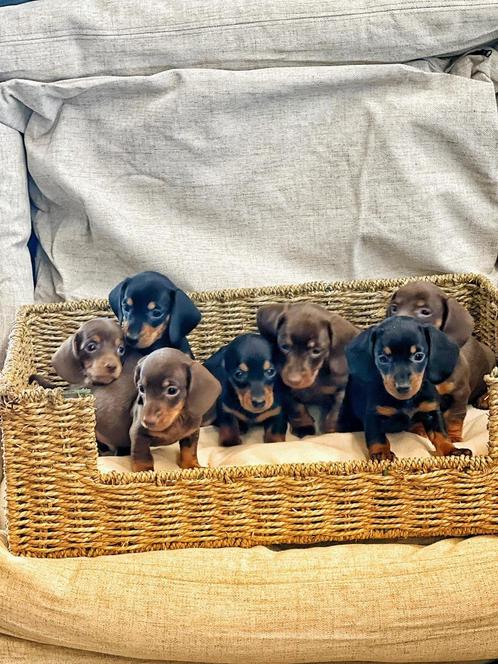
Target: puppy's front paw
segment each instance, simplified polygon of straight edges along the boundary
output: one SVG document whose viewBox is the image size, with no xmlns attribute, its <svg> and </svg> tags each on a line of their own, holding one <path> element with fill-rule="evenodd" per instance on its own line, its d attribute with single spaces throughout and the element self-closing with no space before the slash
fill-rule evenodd
<svg viewBox="0 0 498 664">
<path fill-rule="evenodd" d="M 314 425 L 304 425 L 306 426 L 295 427 L 291 428 L 292 434 L 299 438 L 302 438 L 306 436 L 313 436 L 317 433 Z"/>
<path fill-rule="evenodd" d="M 450 451 L 449 456 L 473 456 L 473 452 L 470 449 L 466 448 L 457 448 L 455 447 L 454 449 Z"/>
<path fill-rule="evenodd" d="M 264 442 L 266 443 L 281 442 L 285 442 L 286 438 L 286 434 L 284 433 L 276 433 L 269 431 L 265 431 L 264 436 Z"/>
<path fill-rule="evenodd" d="M 151 470 L 154 470 L 154 466 L 153 461 L 137 459 L 132 459 L 132 468 L 133 472 L 143 472 Z"/>
<path fill-rule="evenodd" d="M 485 393 L 487 394 L 480 396 L 475 403 L 476 408 L 485 410 L 489 409 L 489 393 Z"/>
<path fill-rule="evenodd" d="M 219 444 L 224 447 L 230 447 L 238 445 L 242 442 L 240 435 L 239 429 L 228 425 L 221 425 L 219 432 Z"/>
<path fill-rule="evenodd" d="M 229 447 L 236 446 L 242 443 L 241 438 L 239 437 L 235 437 L 233 438 L 228 438 L 221 440 L 220 441 L 221 446 L 225 447 Z"/>
<path fill-rule="evenodd" d="M 185 460 L 180 461 L 180 467 L 183 469 L 187 469 L 200 468 L 201 466 L 198 461 L 197 459 L 189 459 Z"/>
<path fill-rule="evenodd" d="M 370 459 L 373 461 L 385 461 L 383 460 L 392 461 L 396 460 L 396 455 L 392 451 L 389 444 L 375 444 L 370 447 L 369 451 Z"/>
</svg>

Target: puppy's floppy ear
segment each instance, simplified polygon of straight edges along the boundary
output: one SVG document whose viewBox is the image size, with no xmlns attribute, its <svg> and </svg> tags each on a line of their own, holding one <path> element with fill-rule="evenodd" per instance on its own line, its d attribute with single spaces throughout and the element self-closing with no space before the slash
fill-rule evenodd
<svg viewBox="0 0 498 664">
<path fill-rule="evenodd" d="M 127 286 L 130 281 L 130 278 L 126 278 L 121 282 L 114 287 L 109 294 L 108 298 L 111 308 L 121 324 L 123 317 L 122 307 L 122 303 L 125 291 Z"/>
<path fill-rule="evenodd" d="M 288 304 L 283 304 L 275 303 L 263 305 L 257 310 L 257 327 L 262 335 L 271 341 L 273 341 L 277 338 L 278 329 L 285 319 L 285 315 L 288 309 Z"/>
<path fill-rule="evenodd" d="M 460 351 L 456 342 L 449 338 L 449 336 L 432 325 L 422 326 L 429 346 L 429 357 L 426 372 L 427 377 L 429 381 L 435 384 L 441 383 L 448 379 L 454 370 L 458 360 Z"/>
<path fill-rule="evenodd" d="M 181 289 L 176 289 L 173 293 L 173 301 L 172 308 L 170 312 L 169 325 L 168 331 L 171 344 L 176 347 L 179 347 L 183 338 L 197 326 L 201 319 L 201 314 L 199 310 L 188 296 Z"/>
<path fill-rule="evenodd" d="M 331 372 L 343 373 L 347 373 L 347 364 L 344 352 L 345 346 L 355 338 L 358 334 L 358 329 L 347 320 L 343 318 L 339 315 L 329 311 L 328 322 L 328 327 L 331 343 L 329 357 L 329 365 Z"/>
<path fill-rule="evenodd" d="M 471 315 L 462 305 L 452 298 L 444 299 L 444 304 L 446 311 L 445 318 L 441 329 L 461 347 L 471 336 L 474 326 L 474 321 Z"/>
<path fill-rule="evenodd" d="M 350 342 L 345 348 L 346 356 L 350 373 L 358 378 L 362 381 L 367 382 L 375 375 L 377 371 L 374 360 L 373 355 L 376 332 L 376 326 L 372 326 L 363 331 Z"/>
<path fill-rule="evenodd" d="M 146 356 L 145 356 L 141 358 L 140 359 L 137 363 L 134 370 L 134 380 L 135 386 L 139 387 L 138 386 L 140 379 L 142 366 L 146 358 Z"/>
<path fill-rule="evenodd" d="M 387 303 L 386 308 L 385 318 L 391 317 L 391 305 L 395 296 L 397 293 L 397 291 L 395 291 L 391 296 Z"/>
<path fill-rule="evenodd" d="M 85 377 L 83 371 L 79 358 L 79 351 L 82 338 L 82 334 L 78 331 L 69 337 L 59 348 L 54 354 L 51 359 L 52 365 L 58 375 L 64 380 L 71 384 L 78 384 L 83 382 Z"/>
<path fill-rule="evenodd" d="M 186 401 L 186 407 L 191 414 L 199 417 L 205 414 L 215 403 L 221 392 L 221 386 L 219 382 L 203 365 L 195 360 L 188 368 L 190 375 L 189 389 Z"/>
</svg>

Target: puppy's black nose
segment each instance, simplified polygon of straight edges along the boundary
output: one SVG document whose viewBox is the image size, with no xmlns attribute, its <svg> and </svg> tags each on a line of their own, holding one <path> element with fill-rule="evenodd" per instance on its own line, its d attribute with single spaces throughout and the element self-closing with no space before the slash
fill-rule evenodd
<svg viewBox="0 0 498 664">
<path fill-rule="evenodd" d="M 410 385 L 397 385 L 396 388 L 399 394 L 407 394 L 410 390 Z"/>
<path fill-rule="evenodd" d="M 126 338 L 126 343 L 131 346 L 133 346 L 137 344 L 138 342 L 138 337 L 132 337 L 127 335 Z"/>
<path fill-rule="evenodd" d="M 265 404 L 265 399 L 260 399 L 252 398 L 251 402 L 253 407 L 256 408 L 263 408 Z"/>
</svg>

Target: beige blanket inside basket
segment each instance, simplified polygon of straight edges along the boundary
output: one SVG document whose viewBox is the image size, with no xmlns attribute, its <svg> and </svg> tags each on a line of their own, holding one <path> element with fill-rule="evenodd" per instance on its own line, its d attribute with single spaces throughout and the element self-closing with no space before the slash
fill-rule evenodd
<svg viewBox="0 0 498 664">
<path fill-rule="evenodd" d="M 200 464 L 204 466 L 212 466 L 309 463 L 329 461 L 344 461 L 367 458 L 364 435 L 360 433 L 328 434 L 300 439 L 288 434 L 286 442 L 266 444 L 262 442 L 263 428 L 253 428 L 243 438 L 243 444 L 232 448 L 219 447 L 217 429 L 213 427 L 203 427 L 200 435 L 198 456 Z M 475 455 L 487 455 L 488 432 L 487 428 L 488 412 L 469 407 L 464 426 L 464 443 L 456 445 L 470 448 Z M 393 450 L 398 457 L 428 457 L 434 452 L 431 443 L 426 439 L 414 434 L 405 432 L 388 436 Z M 179 445 L 152 448 L 155 470 L 165 470 L 178 469 Z M 131 468 L 130 457 L 99 457 L 99 469 L 103 472 L 114 470 L 129 472 Z"/>
</svg>

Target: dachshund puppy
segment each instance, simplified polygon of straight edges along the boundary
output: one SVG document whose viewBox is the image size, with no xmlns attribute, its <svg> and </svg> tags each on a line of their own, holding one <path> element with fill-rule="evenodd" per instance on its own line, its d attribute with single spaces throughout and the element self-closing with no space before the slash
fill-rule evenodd
<svg viewBox="0 0 498 664">
<path fill-rule="evenodd" d="M 131 408 L 136 395 L 136 389 L 134 381 L 134 371 L 140 355 L 133 351 L 125 353 L 124 338 L 123 332 L 116 322 L 105 318 L 96 318 L 83 323 L 78 330 L 65 341 L 52 357 L 52 365 L 59 376 L 73 386 L 90 388 L 95 398 L 96 418 L 96 440 L 120 455 L 130 450 L 129 430 L 131 425 Z"/>
<path fill-rule="evenodd" d="M 201 319 L 201 313 L 186 294 L 178 288 L 166 277 L 160 273 L 147 271 L 125 279 L 114 288 L 109 295 L 110 305 L 125 333 L 127 345 L 140 351 L 145 354 L 164 347 L 174 347 L 192 356 L 186 335 L 197 326 Z"/>
<path fill-rule="evenodd" d="M 286 410 L 290 421 L 292 433 L 299 437 L 315 434 L 315 424 L 305 404 L 316 405 L 320 407 L 322 418 L 320 425 L 322 433 L 337 431 L 337 419 L 343 399 L 348 376 L 348 369 L 344 351 L 344 346 L 358 334 L 359 330 L 346 320 L 319 305 L 311 303 L 297 303 L 295 304 L 271 304 L 260 307 L 257 313 L 257 322 L 260 333 L 276 345 L 276 362 L 283 382 L 287 387 L 285 399 Z"/>
<path fill-rule="evenodd" d="M 453 374 L 443 383 L 435 387 L 442 397 L 441 404 L 449 436 L 454 443 L 462 440 L 462 430 L 468 402 L 481 406 L 481 398 L 486 392 L 486 386 L 483 377 L 490 372 L 495 365 L 495 357 L 493 351 L 472 336 L 474 321 L 468 311 L 454 299 L 449 297 L 435 284 L 420 281 L 406 284 L 394 294 L 387 308 L 387 316 L 411 316 L 417 318 L 421 323 L 433 325 L 444 332 L 460 346 L 459 358 Z M 416 432 L 425 435 L 422 430 Z"/>
<path fill-rule="evenodd" d="M 409 430 L 415 423 L 423 426 L 438 455 L 471 455 L 471 450 L 455 448 L 448 436 L 440 409 L 439 397 L 434 384 L 439 384 L 448 379 L 457 364 L 459 352 L 458 345 L 445 334 L 433 326 L 423 325 L 411 317 L 400 316 L 386 319 L 381 323 L 365 330 L 346 347 L 346 352 L 350 373 L 346 397 L 340 419 L 342 428 L 350 431 L 363 430 L 371 460 L 391 460 L 395 458 L 385 434 Z"/>
<path fill-rule="evenodd" d="M 216 405 L 216 418 L 214 422 L 219 428 L 219 443 L 226 447 L 241 444 L 240 431 L 246 432 L 250 425 L 262 423 L 264 427 L 264 442 L 284 441 L 287 427 L 287 422 L 282 406 L 282 386 L 275 367 L 272 345 L 264 338 L 257 334 L 242 334 L 218 351 L 205 362 L 205 366 L 221 383 L 222 391 Z"/>
<path fill-rule="evenodd" d="M 178 350 L 169 348 L 157 350 L 141 359 L 135 369 L 135 382 L 139 393 L 132 410 L 133 422 L 130 430 L 132 465 L 134 471 L 153 470 L 153 458 L 150 450 L 151 446 L 169 445 L 179 441 L 180 445 L 180 467 L 184 469 L 198 467 L 197 446 L 202 418 L 215 403 L 221 391 L 221 387 L 218 381 L 206 368 Z"/>
</svg>

